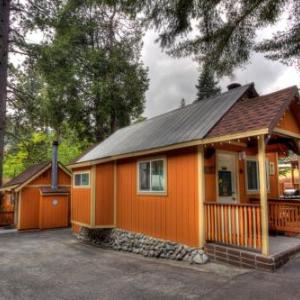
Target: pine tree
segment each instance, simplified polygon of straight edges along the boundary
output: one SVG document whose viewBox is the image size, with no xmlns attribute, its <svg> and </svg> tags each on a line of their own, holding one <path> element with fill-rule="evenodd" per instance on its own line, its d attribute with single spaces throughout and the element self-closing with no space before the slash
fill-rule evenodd
<svg viewBox="0 0 300 300">
<path fill-rule="evenodd" d="M 183 98 L 182 97 L 180 104 L 180 108 L 184 108 L 186 105 L 186 100 Z"/>
<path fill-rule="evenodd" d="M 142 0 L 138 2 L 143 3 L 147 22 L 159 32 L 158 40 L 162 48 L 166 49 L 169 54 L 176 57 L 193 56 L 199 61 L 209 63 L 212 69 L 217 72 L 217 76 L 230 75 L 234 69 L 242 66 L 249 60 L 251 51 L 263 52 L 267 58 L 278 60 L 288 63 L 294 63 L 300 55 L 300 21 L 299 17 L 300 11 L 300 0 L 294 0 L 230 0 L 218 1 L 196 0 L 179 0 L 175 1 L 163 0 L 154 0 L 147 2 Z M 283 17 L 289 21 L 286 29 L 275 33 L 272 38 L 260 42 L 257 38 L 258 31 L 276 23 Z M 196 34 L 191 34 L 195 27 L 194 23 L 198 24 Z M 205 29 L 208 23 L 210 25 L 209 35 Z"/>
<path fill-rule="evenodd" d="M 208 67 L 204 67 L 201 73 L 200 73 L 198 81 L 198 85 L 196 85 L 197 91 L 197 97 L 196 101 L 199 101 L 220 94 L 221 90 L 219 86 L 217 81 L 215 81 L 214 74 L 212 70 Z"/>
<path fill-rule="evenodd" d="M 3 164 L 5 141 L 4 142 L 5 136 L 6 123 L 7 89 L 7 80 L 8 58 L 9 29 L 10 11 L 11 7 L 10 6 L 10 0 L 2 0 L 0 3 L 0 186 L 2 186 L 3 180 Z"/>
</svg>

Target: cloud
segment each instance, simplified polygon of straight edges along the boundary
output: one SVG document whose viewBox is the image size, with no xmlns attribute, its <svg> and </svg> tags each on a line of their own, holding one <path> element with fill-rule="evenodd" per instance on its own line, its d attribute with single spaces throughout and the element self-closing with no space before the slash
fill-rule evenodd
<svg viewBox="0 0 300 300">
<path fill-rule="evenodd" d="M 160 49 L 159 45 L 154 42 L 157 36 L 156 32 L 150 31 L 145 34 L 142 56 L 144 62 L 149 68 L 150 86 L 146 96 L 146 106 L 144 114 L 147 117 L 151 117 L 179 107 L 182 98 L 186 98 L 186 103 L 190 103 L 196 99 L 196 86 L 198 75 L 198 68 L 197 63 L 190 58 L 186 58 L 176 59 L 169 56 Z M 243 84 L 254 82 L 257 90 L 260 94 L 269 93 L 288 86 L 300 84 L 300 71 L 293 67 L 289 67 L 278 62 L 268 60 L 261 54 L 253 53 L 249 63 L 242 68 L 235 71 L 233 78 L 223 78 L 220 82 L 223 91 L 227 90 L 227 85 L 233 81 Z"/>
</svg>

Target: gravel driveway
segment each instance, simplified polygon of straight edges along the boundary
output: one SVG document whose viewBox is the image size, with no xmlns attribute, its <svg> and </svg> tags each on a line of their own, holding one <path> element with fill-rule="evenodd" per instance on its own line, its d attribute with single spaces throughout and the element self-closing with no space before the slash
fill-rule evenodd
<svg viewBox="0 0 300 300">
<path fill-rule="evenodd" d="M 241 269 L 210 263 L 204 266 L 192 266 L 184 263 L 146 258 L 136 255 L 106 250 L 83 244 L 74 239 L 69 230 L 54 230 L 54 231 L 15 233 L 0 235 L 0 299 L 135 299 L 273 299 L 300 299 L 300 257 L 293 260 L 276 273 L 266 273 Z"/>
</svg>

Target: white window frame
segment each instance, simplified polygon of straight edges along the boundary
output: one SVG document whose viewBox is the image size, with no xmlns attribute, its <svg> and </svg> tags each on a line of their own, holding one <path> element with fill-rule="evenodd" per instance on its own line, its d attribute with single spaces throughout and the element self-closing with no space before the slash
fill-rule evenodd
<svg viewBox="0 0 300 300">
<path fill-rule="evenodd" d="M 248 194 L 259 193 L 260 189 L 259 172 L 259 165 L 258 158 L 255 156 L 247 156 L 245 160 L 245 179 L 246 190 Z M 256 167 L 257 173 L 256 171 L 257 177 L 257 189 L 249 189 L 248 186 L 248 180 L 247 163 L 248 161 L 252 161 L 256 162 Z M 267 175 L 266 173 L 267 187 L 267 191 L 270 192 L 270 162 L 268 158 L 266 158 L 266 169 Z"/>
<path fill-rule="evenodd" d="M 73 188 L 77 188 L 79 189 L 86 188 L 90 188 L 91 180 L 91 172 L 89 171 L 77 171 L 79 172 L 74 172 L 73 175 Z M 88 174 L 88 177 L 89 181 L 88 185 L 76 185 L 75 179 L 76 175 L 82 175 L 84 174 Z"/>
<path fill-rule="evenodd" d="M 151 194 L 154 195 L 167 195 L 167 161 L 166 157 L 159 157 L 155 158 L 152 158 L 140 160 L 137 161 L 137 188 L 138 194 L 147 195 Z M 164 184 L 164 190 L 160 191 L 152 190 L 152 162 L 154 162 L 155 161 L 163 161 Z M 150 163 L 150 190 L 141 190 L 140 187 L 140 164 L 142 163 Z"/>
</svg>

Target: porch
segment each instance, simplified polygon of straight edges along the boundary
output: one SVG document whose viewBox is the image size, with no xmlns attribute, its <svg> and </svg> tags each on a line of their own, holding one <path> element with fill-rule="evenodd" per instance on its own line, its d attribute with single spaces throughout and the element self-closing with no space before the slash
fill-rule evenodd
<svg viewBox="0 0 300 300">
<path fill-rule="evenodd" d="M 239 247 L 258 252 L 262 251 L 262 222 L 261 218 L 262 214 L 260 204 L 245 204 L 211 203 L 207 202 L 204 204 L 205 210 L 205 232 L 206 242 L 212 242 Z M 273 239 L 271 244 L 271 236 L 280 235 L 293 236 L 300 235 L 300 200 L 268 200 L 268 226 L 270 235 L 269 240 L 269 254 L 275 253 L 279 249 L 284 249 L 285 245 L 289 246 L 289 236 L 284 239 Z M 290 240 L 296 242 L 298 239 Z M 278 243 L 282 241 L 282 246 Z"/>
<path fill-rule="evenodd" d="M 206 249 L 208 254 L 212 259 L 249 267 L 260 268 L 268 270 L 274 270 L 289 260 L 291 256 L 300 251 L 300 199 L 286 199 L 280 192 L 279 181 L 278 158 L 286 156 L 291 151 L 299 156 L 300 152 L 299 135 L 278 131 L 268 135 L 260 135 L 253 137 L 241 138 L 235 141 L 224 141 L 199 147 L 199 164 L 203 172 L 203 179 L 200 175 L 199 185 L 203 188 L 200 198 L 204 202 L 200 206 L 203 212 L 200 216 L 200 226 L 205 229 L 199 235 L 203 237 L 202 244 Z M 211 188 L 207 191 L 211 180 L 215 180 L 216 189 L 213 193 Z"/>
</svg>

